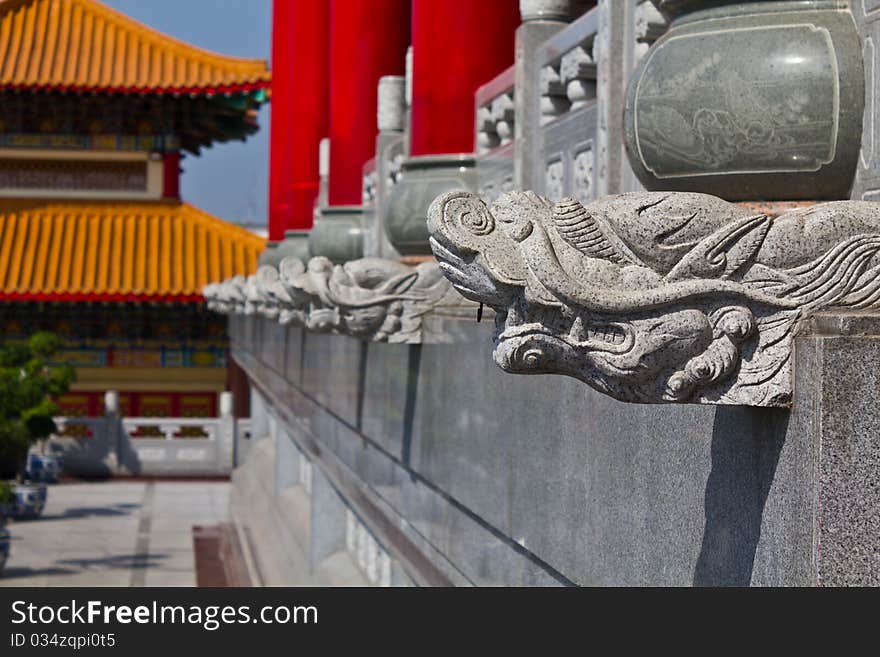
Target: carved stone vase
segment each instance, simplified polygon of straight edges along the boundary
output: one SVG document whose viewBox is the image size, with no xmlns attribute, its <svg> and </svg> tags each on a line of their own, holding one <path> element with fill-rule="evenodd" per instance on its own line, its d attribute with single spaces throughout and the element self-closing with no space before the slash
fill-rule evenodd
<svg viewBox="0 0 880 657">
<path fill-rule="evenodd" d="M 409 158 L 402 163 L 400 180 L 392 189 L 385 224 L 386 233 L 389 240 L 401 255 L 426 255 L 432 253 L 428 242 L 427 209 L 438 195 L 457 189 L 476 190 L 475 160 L 472 155 L 455 154 L 453 155 L 421 156 Z"/>
<path fill-rule="evenodd" d="M 361 206 L 333 206 L 322 208 L 318 217 L 309 235 L 308 245 L 309 253 L 312 257 L 322 256 L 327 258 L 336 265 L 363 257 L 364 230 L 363 225 L 363 211 Z"/>
<path fill-rule="evenodd" d="M 258 257 L 258 266 L 269 265 L 277 267 L 283 256 L 279 256 L 279 246 L 282 242 L 267 242 L 265 247 Z"/>
<path fill-rule="evenodd" d="M 279 242 L 277 263 L 275 263 L 276 268 L 282 259 L 286 257 L 295 257 L 306 263 L 310 257 L 309 248 L 309 241 L 310 231 L 299 229 L 285 230 L 283 242 Z"/>
<path fill-rule="evenodd" d="M 859 154 L 864 104 L 864 71 L 858 34 L 847 2 L 840 0 L 788 0 L 757 2 L 722 0 L 658 0 L 654 3 L 673 21 L 668 32 L 653 45 L 630 81 L 624 119 L 628 157 L 639 180 L 650 190 L 700 191 L 733 200 L 799 199 L 848 199 Z"/>
</svg>

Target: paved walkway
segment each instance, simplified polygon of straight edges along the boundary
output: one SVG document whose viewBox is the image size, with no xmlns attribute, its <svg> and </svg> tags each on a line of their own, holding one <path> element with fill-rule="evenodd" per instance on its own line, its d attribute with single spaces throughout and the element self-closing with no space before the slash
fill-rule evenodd
<svg viewBox="0 0 880 657">
<path fill-rule="evenodd" d="M 195 586 L 192 525 L 210 525 L 227 520 L 229 487 L 228 482 L 109 482 L 57 484 L 50 486 L 47 504 L 42 517 L 38 520 L 12 522 L 8 527 L 12 536 L 11 554 L 0 580 L 0 586 Z"/>
</svg>

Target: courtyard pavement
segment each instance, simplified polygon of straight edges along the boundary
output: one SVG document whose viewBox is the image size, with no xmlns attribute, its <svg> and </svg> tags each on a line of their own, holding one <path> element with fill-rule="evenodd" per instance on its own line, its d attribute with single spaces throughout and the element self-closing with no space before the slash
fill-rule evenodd
<svg viewBox="0 0 880 657">
<path fill-rule="evenodd" d="M 229 482 L 140 482 L 108 481 L 90 483 L 66 483 L 51 485 L 43 516 L 37 520 L 11 522 L 8 526 L 12 537 L 11 554 L 0 580 L 1 586 L 196 586 L 192 525 L 211 525 L 226 521 L 228 516 Z"/>
</svg>

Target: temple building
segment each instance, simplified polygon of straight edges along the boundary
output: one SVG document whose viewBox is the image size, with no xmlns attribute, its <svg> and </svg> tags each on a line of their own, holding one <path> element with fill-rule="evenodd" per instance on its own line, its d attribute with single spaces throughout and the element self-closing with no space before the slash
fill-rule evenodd
<svg viewBox="0 0 880 657">
<path fill-rule="evenodd" d="M 202 50 L 157 32 L 93 0 L 9 0 L 0 4 L 0 330 L 6 340 L 26 336 L 39 329 L 53 330 L 64 339 L 63 359 L 77 367 L 78 381 L 59 402 L 65 415 L 101 415 L 105 390 L 118 390 L 122 415 L 212 417 L 217 415 L 218 394 L 231 386 L 225 321 L 204 309 L 201 289 L 207 282 L 253 273 L 264 239 L 180 200 L 181 159 L 213 143 L 243 139 L 257 131 L 256 112 L 268 99 L 270 75 L 265 61 L 229 57 Z"/>
</svg>

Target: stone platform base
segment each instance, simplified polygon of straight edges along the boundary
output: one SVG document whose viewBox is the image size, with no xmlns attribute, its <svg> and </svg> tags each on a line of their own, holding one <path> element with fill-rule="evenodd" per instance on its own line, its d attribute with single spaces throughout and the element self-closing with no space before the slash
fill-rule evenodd
<svg viewBox="0 0 880 657">
<path fill-rule="evenodd" d="M 492 362 L 491 326 L 456 320 L 457 344 L 412 346 L 362 343 L 342 336 L 317 335 L 256 318 L 235 318 L 231 327 L 234 358 L 243 366 L 256 390 L 252 421 L 260 436 L 233 477 L 233 514 L 251 544 L 266 583 L 367 582 L 436 585 L 879 585 L 880 575 L 880 315 L 818 315 L 795 342 L 793 409 L 627 404 L 600 395 L 578 381 L 560 376 L 519 376 L 502 373 Z"/>
</svg>

